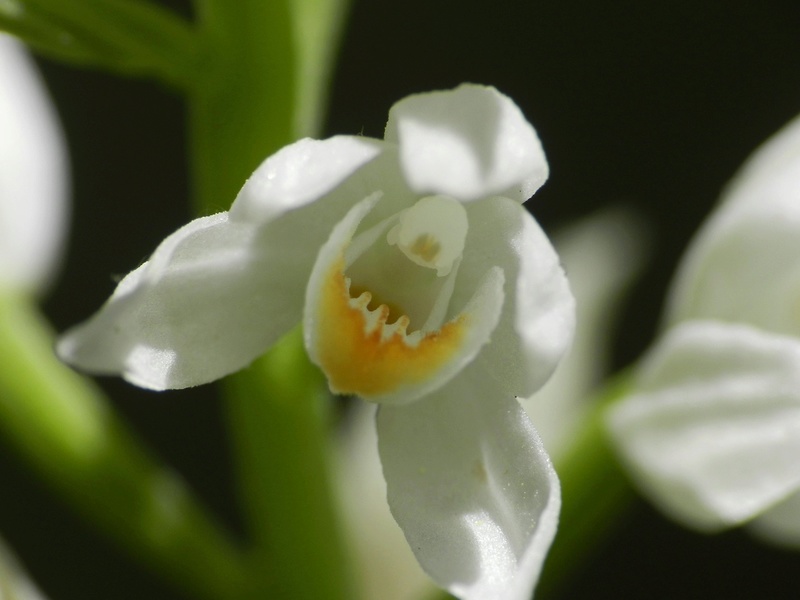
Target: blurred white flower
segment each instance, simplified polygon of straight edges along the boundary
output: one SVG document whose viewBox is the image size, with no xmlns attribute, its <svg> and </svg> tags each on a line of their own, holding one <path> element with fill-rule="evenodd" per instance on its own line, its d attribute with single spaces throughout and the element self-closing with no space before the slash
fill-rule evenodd
<svg viewBox="0 0 800 600">
<path fill-rule="evenodd" d="M 800 544 L 800 396 L 800 118 L 795 119 L 758 150 L 731 183 L 718 209 L 704 226 L 688 252 L 673 287 L 667 318 L 669 328 L 642 365 L 635 395 L 614 406 L 609 415 L 610 427 L 621 453 L 646 493 L 671 516 L 698 529 L 713 530 L 762 517 L 754 526 L 785 543 Z"/>
<path fill-rule="evenodd" d="M 574 301 L 554 248 L 522 204 L 546 181 L 548 167 L 535 131 L 510 99 L 490 87 L 463 85 L 454 90 L 409 96 L 391 108 L 384 140 L 347 136 L 293 143 L 266 160 L 244 186 L 229 212 L 197 219 L 167 238 L 147 263 L 127 276 L 96 316 L 66 334 L 57 347 L 63 359 L 94 372 L 119 374 L 139 386 L 155 389 L 178 388 L 209 382 L 246 366 L 302 319 L 307 352 L 326 375 L 332 392 L 354 394 L 381 405 L 377 419 L 379 449 L 391 510 L 422 566 L 437 583 L 465 600 L 528 599 L 554 534 L 560 502 L 558 482 L 547 454 L 515 396 L 529 396 L 544 384 L 570 343 L 574 327 Z"/>
<path fill-rule="evenodd" d="M 19 42 L 7 35 L 0 33 L 0 290 L 39 292 L 48 284 L 58 264 L 66 231 L 68 206 L 66 150 L 57 117 L 33 62 Z"/>
</svg>

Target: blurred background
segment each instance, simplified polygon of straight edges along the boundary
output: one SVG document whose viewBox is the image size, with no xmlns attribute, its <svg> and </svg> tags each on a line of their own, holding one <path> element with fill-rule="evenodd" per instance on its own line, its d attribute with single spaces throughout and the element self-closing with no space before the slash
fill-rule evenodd
<svg viewBox="0 0 800 600">
<path fill-rule="evenodd" d="M 527 205 L 548 232 L 609 205 L 624 205 L 636 210 L 649 225 L 653 251 L 648 267 L 622 308 L 613 350 L 615 366 L 626 366 L 646 348 L 657 330 L 662 299 L 682 251 L 743 159 L 760 143 L 800 111 L 800 3 L 790 0 L 729 0 L 723 3 L 692 0 L 595 2 L 591 0 L 495 0 L 487 3 L 456 0 L 354 0 L 333 82 L 325 135 L 344 133 L 381 137 L 390 104 L 409 93 L 453 86 L 464 81 L 492 84 L 513 98 L 538 129 L 551 166 L 550 182 Z M 58 331 L 87 317 L 111 293 L 116 279 L 142 262 L 163 237 L 191 218 L 185 158 L 185 112 L 180 96 L 151 82 L 116 77 L 39 61 L 64 123 L 71 154 L 74 204 L 70 243 L 60 279 L 46 300 L 45 309 Z M 563 598 L 798 598 L 800 553 L 784 552 L 759 543 L 740 530 L 712 537 L 698 536 L 668 522 L 640 501 L 565 590 Z M 0 530 L 52 600 L 182 598 L 84 525 L 40 483 L 0 441 Z M 234 528 L 240 528 L 232 486 L 223 412 L 212 387 L 163 394 L 147 393 L 112 379 L 101 381 L 116 405 L 153 449 L 180 472 L 209 506 Z M 188 0 L 163 3 L 191 17 Z M 220 208 L 227 207 L 233 198 L 221 198 Z"/>
</svg>

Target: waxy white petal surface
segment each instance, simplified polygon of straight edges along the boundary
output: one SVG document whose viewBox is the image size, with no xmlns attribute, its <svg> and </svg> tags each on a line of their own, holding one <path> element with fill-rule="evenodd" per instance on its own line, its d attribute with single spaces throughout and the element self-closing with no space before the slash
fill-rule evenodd
<svg viewBox="0 0 800 600">
<path fill-rule="evenodd" d="M 410 187 L 421 195 L 441 194 L 468 201 L 499 194 L 521 201 L 527 200 L 548 178 L 548 166 L 536 132 L 513 101 L 493 88 L 469 84 L 464 84 L 453 90 L 412 95 L 396 103 L 390 111 L 384 140 L 399 144 L 402 168 Z"/>
<path fill-rule="evenodd" d="M 112 297 L 93 318 L 67 332 L 58 343 L 58 354 L 68 362 L 95 373 L 118 373 L 136 385 L 157 390 L 189 387 L 216 380 L 247 365 L 298 322 L 302 308 L 295 295 L 302 290 L 304 274 L 286 269 L 279 255 L 252 251 L 257 241 L 255 228 L 230 222 L 226 212 L 193 221 L 163 241 L 149 261 L 123 279 Z"/>
<path fill-rule="evenodd" d="M 381 406 L 378 413 L 378 439 L 390 508 L 421 565 L 436 582 L 462 600 L 529 600 L 556 529 L 560 504 L 559 482 L 540 440 L 517 400 L 496 395 L 496 386 L 466 369 L 460 376 L 423 401 L 404 406 Z"/>
<path fill-rule="evenodd" d="M 493 197 L 467 205 L 470 224 L 463 261 L 460 268 L 452 302 L 457 306 L 474 288 L 481 275 L 493 264 L 502 268 L 506 279 L 506 302 L 498 325 L 492 334 L 491 344 L 478 357 L 471 367 L 480 371 L 508 396 L 526 397 L 538 390 L 550 376 L 571 343 L 575 325 L 574 299 L 556 253 L 547 237 L 536 222 L 521 205 L 506 198 Z"/>
<path fill-rule="evenodd" d="M 258 225 L 271 221 L 286 213 L 317 201 L 331 192 L 359 169 L 380 155 L 383 147 L 382 142 L 365 137 L 347 136 L 337 136 L 323 140 L 303 139 L 283 148 L 266 159 L 249 178 L 240 191 L 231 209 L 231 219 Z"/>
</svg>

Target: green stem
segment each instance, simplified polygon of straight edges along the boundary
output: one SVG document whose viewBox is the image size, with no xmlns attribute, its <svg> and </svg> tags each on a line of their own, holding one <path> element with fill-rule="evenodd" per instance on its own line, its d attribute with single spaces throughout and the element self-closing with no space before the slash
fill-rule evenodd
<svg viewBox="0 0 800 600">
<path fill-rule="evenodd" d="M 228 380 L 231 427 L 236 436 L 240 480 L 243 485 L 256 540 L 255 567 L 261 564 L 269 567 L 261 589 L 268 589 L 274 598 L 345 600 L 353 598 L 351 576 L 346 567 L 329 473 L 328 423 L 331 403 L 324 377 L 307 359 L 299 326 L 251 367 Z"/>
<path fill-rule="evenodd" d="M 309 365 L 297 333 L 245 371 L 232 377 L 225 388 L 243 503 L 254 546 L 252 572 L 257 597 L 352 599 L 344 546 L 338 527 L 329 479 L 324 383 L 314 368 Z M 193 182 L 198 210 L 202 215 L 227 209 L 250 173 L 271 153 L 310 131 L 319 118 L 331 48 L 304 47 L 312 42 L 297 36 L 308 28 L 296 20 L 313 13 L 299 10 L 296 3 L 310 0 L 238 0 L 197 0 L 198 25 L 204 49 L 204 75 L 189 92 Z M 314 0 L 320 9 L 337 0 Z M 311 86 L 305 78 L 313 72 L 318 84 Z M 264 306 L 264 318 L 269 318 L 269 307 Z M 315 71 L 309 61 L 317 60 Z"/>
<path fill-rule="evenodd" d="M 598 548 L 603 539 L 612 532 L 635 497 L 633 490 L 609 443 L 604 421 L 605 411 L 609 404 L 626 393 L 630 384 L 629 372 L 623 372 L 609 381 L 598 399 L 594 401 L 592 411 L 587 415 L 566 456 L 556 464 L 562 488 L 562 505 L 558 534 L 548 554 L 543 573 L 537 589 L 537 598 L 556 598 L 563 589 L 570 575 L 578 571 Z"/>
<path fill-rule="evenodd" d="M 296 93 L 295 53 L 291 32 L 292 24 L 286 0 L 205 0 L 198 3 L 198 25 L 204 50 L 203 76 L 197 80 L 189 95 L 191 147 L 196 208 L 202 214 L 227 210 L 242 185 L 263 159 L 279 148 L 295 139 L 294 121 Z"/>
<path fill-rule="evenodd" d="M 180 478 L 157 463 L 115 416 L 94 386 L 59 362 L 53 354 L 53 335 L 35 308 L 24 299 L 2 295 L 0 299 L 0 414 L 0 426 L 8 443 L 81 512 L 145 562 L 160 570 L 178 586 L 200 598 L 216 600 L 237 598 L 244 584 L 241 553 L 196 503 Z"/>
</svg>

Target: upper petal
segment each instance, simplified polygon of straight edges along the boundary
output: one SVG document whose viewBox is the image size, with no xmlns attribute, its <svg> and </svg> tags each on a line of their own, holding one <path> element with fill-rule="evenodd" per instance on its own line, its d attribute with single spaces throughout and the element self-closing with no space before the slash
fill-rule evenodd
<svg viewBox="0 0 800 600">
<path fill-rule="evenodd" d="M 509 396 L 527 397 L 537 391 L 550 376 L 572 341 L 575 325 L 575 303 L 564 272 L 553 246 L 538 224 L 522 206 L 507 198 L 493 197 L 468 205 L 469 229 L 462 263 L 452 301 L 457 305 L 476 284 L 490 266 L 499 266 L 505 272 L 505 303 L 499 323 L 492 334 L 491 343 L 484 348 L 469 368 L 479 370 Z"/>
<path fill-rule="evenodd" d="M 337 136 L 323 140 L 303 139 L 283 148 L 268 158 L 260 165 L 243 186 L 231 208 L 231 220 L 264 224 L 277 218 L 286 212 L 300 208 L 317 200 L 331 192 L 362 167 L 380 155 L 385 146 L 381 141 L 358 136 Z"/>
<path fill-rule="evenodd" d="M 609 426 L 619 450 L 647 494 L 678 520 L 698 528 L 713 529 L 752 518 L 800 488 L 800 343 L 795 339 L 767 333 L 753 328 L 710 321 L 689 321 L 670 330 L 646 361 L 640 373 L 638 393 L 612 407 L 609 413 Z"/>
<path fill-rule="evenodd" d="M 66 148 L 57 118 L 34 64 L 21 45 L 9 36 L 0 34 L 0 287 L 40 289 L 50 278 L 58 261 L 65 234 L 68 208 L 68 185 Z"/>
<path fill-rule="evenodd" d="M 384 140 L 399 144 L 401 165 L 411 188 L 420 194 L 442 194 L 468 201 L 499 193 L 521 201 L 528 199 L 548 178 L 548 166 L 536 132 L 513 101 L 492 87 L 463 84 L 456 89 L 412 95 L 396 103 L 390 111 Z"/>
<path fill-rule="evenodd" d="M 800 336 L 800 117 L 788 125 L 756 152 L 729 186 L 720 206 L 704 226 L 687 253 L 673 287 L 669 315 L 671 321 L 709 318 L 747 323 L 775 332 Z"/>
<path fill-rule="evenodd" d="M 58 343 L 58 352 L 63 359 L 83 369 L 102 374 L 119 374 L 136 385 L 152 389 L 183 388 L 212 381 L 246 366 L 300 320 L 306 273 L 287 267 L 284 249 L 274 247 L 278 240 L 259 238 L 257 228 L 230 221 L 226 212 L 193 221 L 163 241 L 149 261 L 122 279 L 114 294 L 92 318 L 68 331 Z"/>
<path fill-rule="evenodd" d="M 528 600 L 537 581 L 545 556 L 555 534 L 560 506 L 560 490 L 557 477 L 538 436 L 517 401 L 503 396 L 483 378 L 471 376 L 468 369 L 443 389 L 417 403 L 399 407 L 381 405 L 378 415 L 378 439 L 390 508 L 421 565 L 436 582 L 463 600 Z"/>
</svg>

